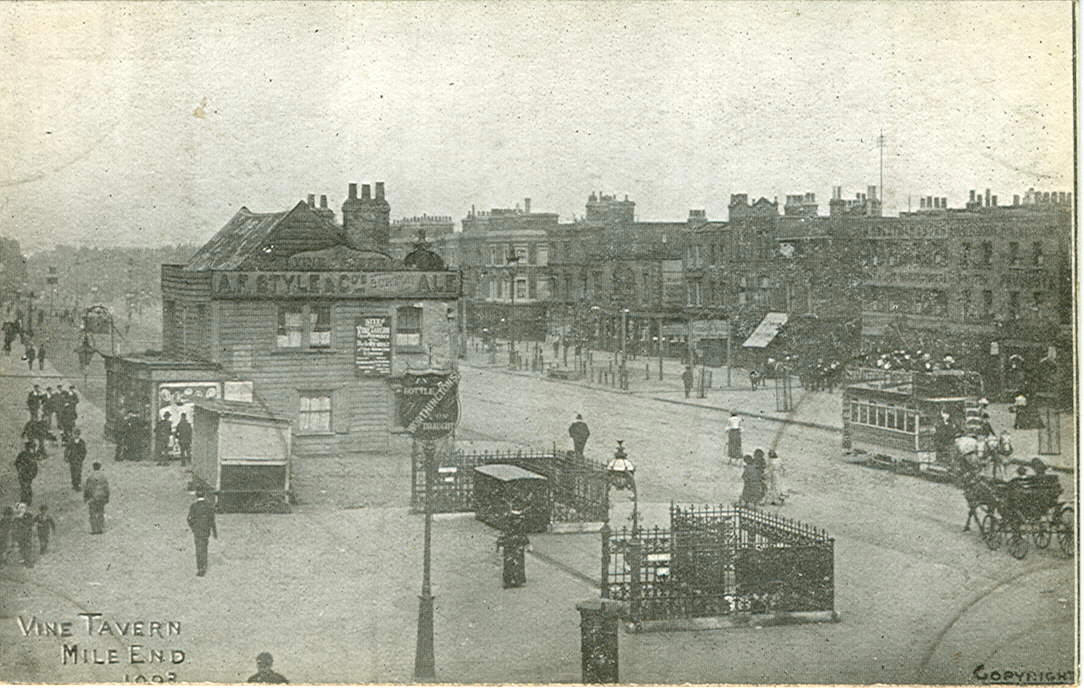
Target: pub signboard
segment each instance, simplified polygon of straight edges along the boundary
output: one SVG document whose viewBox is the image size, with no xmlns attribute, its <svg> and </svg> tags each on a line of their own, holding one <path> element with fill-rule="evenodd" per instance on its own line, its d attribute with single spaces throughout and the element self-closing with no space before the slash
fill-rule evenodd
<svg viewBox="0 0 1084 688">
<path fill-rule="evenodd" d="M 359 376 L 387 376 L 391 374 L 391 316 L 386 314 L 360 316 L 355 322 L 355 370 Z"/>
<path fill-rule="evenodd" d="M 433 440 L 445 437 L 454 430 L 459 418 L 458 383 L 461 375 L 456 371 L 444 372 L 427 370 L 419 372 L 408 372 L 403 374 L 397 387 L 397 393 L 399 397 L 399 421 L 416 439 Z"/>
</svg>

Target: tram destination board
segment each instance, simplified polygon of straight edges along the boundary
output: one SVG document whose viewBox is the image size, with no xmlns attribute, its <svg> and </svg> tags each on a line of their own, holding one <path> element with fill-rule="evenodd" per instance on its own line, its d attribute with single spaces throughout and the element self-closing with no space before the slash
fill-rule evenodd
<svg viewBox="0 0 1084 688">
<path fill-rule="evenodd" d="M 355 371 L 360 376 L 386 376 L 391 374 L 391 324 L 389 315 L 381 314 L 377 315 L 364 315 L 355 321 Z"/>
</svg>

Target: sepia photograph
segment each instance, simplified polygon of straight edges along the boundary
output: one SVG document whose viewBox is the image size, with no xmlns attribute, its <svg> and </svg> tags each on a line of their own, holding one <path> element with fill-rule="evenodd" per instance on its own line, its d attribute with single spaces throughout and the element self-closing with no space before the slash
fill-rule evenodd
<svg viewBox="0 0 1084 688">
<path fill-rule="evenodd" d="M 0 1 L 0 685 L 163 684 L 1076 685 L 1079 681 L 1076 55 L 1080 4 L 1069 0 L 1031 1 L 395 2 L 16 2 Z"/>
</svg>

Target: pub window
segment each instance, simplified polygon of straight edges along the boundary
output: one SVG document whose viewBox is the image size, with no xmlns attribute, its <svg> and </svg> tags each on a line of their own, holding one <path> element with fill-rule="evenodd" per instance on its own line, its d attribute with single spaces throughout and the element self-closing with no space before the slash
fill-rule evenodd
<svg viewBox="0 0 1084 688">
<path fill-rule="evenodd" d="M 399 306 L 397 310 L 396 337 L 396 346 L 421 346 L 422 308 L 412 306 Z"/>
<path fill-rule="evenodd" d="M 515 282 L 515 297 L 520 299 L 527 298 L 528 291 L 527 290 L 527 280 L 523 278 L 517 278 Z"/>
<path fill-rule="evenodd" d="M 309 314 L 310 330 L 310 341 L 309 346 L 313 348 L 331 348 L 331 305 L 315 305 L 310 308 Z"/>
<path fill-rule="evenodd" d="M 982 254 L 981 257 L 981 265 L 987 267 L 991 265 L 993 254 L 993 243 L 985 240 L 981 245 Z"/>
<path fill-rule="evenodd" d="M 299 399 L 299 431 L 315 433 L 320 432 L 330 432 L 332 427 L 331 422 L 332 418 L 331 397 L 329 393 L 323 392 L 302 392 Z"/>
<path fill-rule="evenodd" d="M 885 427 L 893 429 L 897 428 L 896 427 L 896 414 L 894 409 L 888 408 L 890 409 L 886 409 L 886 420 Z"/>
<path fill-rule="evenodd" d="M 302 316 L 302 307 L 298 305 L 285 305 L 279 306 L 278 313 L 277 342 L 278 348 L 300 348 L 302 344 L 303 321 Z"/>
</svg>

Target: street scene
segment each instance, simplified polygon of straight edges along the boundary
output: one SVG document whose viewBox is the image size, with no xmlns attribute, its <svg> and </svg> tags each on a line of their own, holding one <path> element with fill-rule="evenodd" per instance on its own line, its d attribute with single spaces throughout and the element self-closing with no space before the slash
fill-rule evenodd
<svg viewBox="0 0 1084 688">
<path fill-rule="evenodd" d="M 2 5 L 16 50 L 0 56 L 14 119 L 29 123 L 0 146 L 12 163 L 0 188 L 0 449 L 0 683 L 603 684 L 1076 684 L 1079 675 L 1077 362 L 1074 335 L 1073 5 L 730 3 L 466 6 L 209 4 L 198 20 L 184 7 L 86 3 L 80 23 L 48 4 Z M 1019 87 L 983 98 L 988 64 Z M 950 104 L 923 82 L 933 63 L 956 95 Z"/>
</svg>

